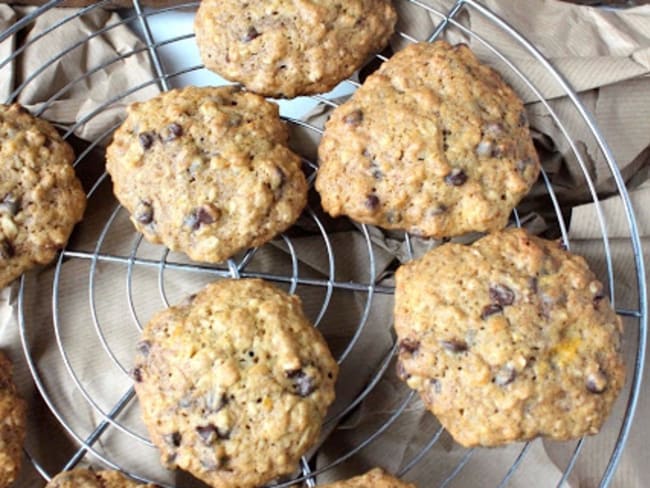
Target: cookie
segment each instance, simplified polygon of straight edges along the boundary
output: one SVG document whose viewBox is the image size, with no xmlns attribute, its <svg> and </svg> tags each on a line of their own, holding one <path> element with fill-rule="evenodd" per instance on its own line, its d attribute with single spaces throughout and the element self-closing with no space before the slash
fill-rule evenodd
<svg viewBox="0 0 650 488">
<path fill-rule="evenodd" d="M 399 268 L 396 274 L 395 327 L 399 341 L 398 375 L 412 388 L 418 391 L 423 401 L 457 442 L 465 446 L 492 446 L 544 436 L 556 440 L 566 440 L 597 433 L 608 415 L 624 383 L 625 369 L 620 350 L 622 323 L 610 305 L 602 286 L 583 258 L 565 251 L 558 243 L 532 236 L 522 229 L 511 229 L 488 235 L 469 246 L 451 243 L 435 248 L 423 257 Z"/>
<path fill-rule="evenodd" d="M 116 197 L 130 213 L 133 224 L 150 242 L 163 244 L 175 251 L 185 252 L 193 261 L 220 262 L 247 248 L 260 246 L 288 228 L 297 220 L 306 203 L 307 185 L 299 157 L 287 148 L 288 129 L 280 119 L 277 105 L 234 87 L 205 88 L 189 87 L 164 93 L 146 102 L 131 104 L 126 120 L 116 132 L 107 152 L 107 169 L 112 178 Z"/>
<path fill-rule="evenodd" d="M 85 194 L 72 166 L 74 155 L 72 149 L 61 137 L 53 126 L 46 121 L 35 117 L 18 104 L 0 106 L 0 208 L 0 288 L 4 287 L 27 270 L 39 264 L 48 264 L 66 243 L 75 225 L 82 218 L 86 203 Z"/>
<path fill-rule="evenodd" d="M 46 488 L 134 488 L 140 486 L 145 486 L 153 488 L 156 485 L 144 485 L 136 482 L 126 477 L 117 471 L 107 470 L 94 471 L 90 469 L 78 468 L 73 470 L 60 473 L 51 480 L 46 486 Z"/>
<path fill-rule="evenodd" d="M 22 448 L 25 437 L 26 427 L 26 404 L 19 396 L 11 377 L 12 371 L 12 365 L 6 356 L 0 352 L 0 488 L 8 487 L 17 477 L 20 468 L 22 456 Z"/>
<path fill-rule="evenodd" d="M 144 329 L 132 373 L 144 420 L 153 442 L 160 450 L 162 463 L 169 468 L 179 467 L 216 488 L 260 486 L 280 476 L 294 473 L 301 457 L 317 441 L 324 416 L 335 395 L 334 388 L 338 368 L 323 338 L 303 314 L 300 300 L 260 280 L 223 280 L 210 284 L 188 302 L 158 313 Z"/>
<path fill-rule="evenodd" d="M 357 221 L 389 229 L 405 230 L 418 236 L 439 238 L 459 235 L 472 231 L 495 231 L 505 227 L 512 210 L 529 190 L 538 177 L 540 166 L 530 135 L 523 104 L 514 92 L 494 70 L 480 63 L 466 45 L 452 46 L 443 41 L 412 44 L 383 64 L 346 103 L 335 109 L 328 122 L 319 147 L 320 167 L 316 183 L 325 210 L 334 217 L 345 215 Z"/>
<path fill-rule="evenodd" d="M 415 488 L 415 485 L 404 482 L 388 474 L 380 468 L 375 468 L 363 475 L 352 478 L 347 480 L 325 485 L 321 488 Z"/>
<path fill-rule="evenodd" d="M 389 0 L 351 0 L 341 1 L 319 0 L 260 0 L 243 3 L 237 0 L 202 0 L 195 21 L 196 38 L 202 60 L 207 68 L 230 80 L 241 83 L 250 90 L 263 95 L 287 98 L 330 91 L 340 82 L 351 75 L 373 54 L 386 46 L 396 24 L 396 13 Z"/>
</svg>

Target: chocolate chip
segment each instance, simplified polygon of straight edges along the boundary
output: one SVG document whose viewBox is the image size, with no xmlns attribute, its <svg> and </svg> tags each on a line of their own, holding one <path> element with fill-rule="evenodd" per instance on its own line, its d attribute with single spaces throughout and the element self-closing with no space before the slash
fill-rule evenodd
<svg viewBox="0 0 650 488">
<path fill-rule="evenodd" d="M 248 43 L 255 39 L 261 35 L 256 29 L 255 27 L 251 26 L 250 26 L 242 38 L 242 42 Z"/>
<path fill-rule="evenodd" d="M 528 281 L 529 286 L 531 290 L 534 294 L 537 294 L 539 290 L 539 286 L 538 279 L 537 277 L 530 277 Z"/>
<path fill-rule="evenodd" d="M 527 167 L 533 165 L 534 163 L 532 159 L 533 158 L 526 158 L 519 160 L 517 163 L 517 170 L 522 173 L 524 173 Z"/>
<path fill-rule="evenodd" d="M 139 141 L 142 147 L 146 150 L 150 149 L 153 144 L 155 140 L 155 134 L 152 132 L 144 132 L 139 134 Z"/>
<path fill-rule="evenodd" d="M 228 126 L 231 127 L 237 127 L 241 126 L 243 122 L 243 118 L 241 115 L 237 114 L 232 114 L 229 119 L 228 122 Z"/>
<path fill-rule="evenodd" d="M 607 388 L 607 378 L 602 371 L 598 371 L 597 373 L 593 373 L 588 376 L 586 380 L 586 388 L 590 393 L 599 394 L 603 393 Z"/>
<path fill-rule="evenodd" d="M 225 394 L 215 395 L 214 393 L 210 393 L 204 398 L 205 407 L 208 412 L 216 413 L 222 410 L 229 402 L 228 398 Z"/>
<path fill-rule="evenodd" d="M 132 378 L 135 382 L 140 383 L 143 381 L 142 372 L 141 368 L 137 367 L 131 371 L 131 376 Z"/>
<path fill-rule="evenodd" d="M 140 201 L 137 206 L 134 213 L 134 217 L 136 221 L 144 225 L 150 224 L 153 220 L 154 213 L 153 208 L 150 202 L 144 201 Z"/>
<path fill-rule="evenodd" d="M 458 168 L 454 168 L 445 178 L 446 183 L 452 186 L 461 186 L 466 183 L 468 178 L 466 174 L 462 169 Z"/>
<path fill-rule="evenodd" d="M 218 438 L 217 429 L 214 425 L 210 424 L 209 425 L 196 427 L 196 431 L 201 440 L 204 444 L 209 445 L 213 444 Z"/>
<path fill-rule="evenodd" d="M 13 245 L 7 240 L 0 240 L 0 259 L 6 260 L 12 258 L 15 254 L 15 250 Z"/>
<path fill-rule="evenodd" d="M 486 320 L 489 316 L 499 313 L 501 313 L 503 310 L 502 306 L 497 304 L 489 304 L 484 307 L 481 313 L 481 318 L 482 320 Z"/>
<path fill-rule="evenodd" d="M 373 178 L 378 181 L 382 179 L 384 175 L 383 174 L 381 170 L 376 168 L 377 169 L 373 169 L 371 173 Z"/>
<path fill-rule="evenodd" d="M 454 339 L 450 340 L 441 340 L 440 343 L 443 348 L 451 352 L 457 353 L 467 351 L 468 347 L 467 343 L 461 340 Z"/>
<path fill-rule="evenodd" d="M 397 374 L 400 379 L 404 381 L 408 380 L 411 376 L 411 375 L 407 373 L 404 367 L 403 362 L 398 360 L 397 363 L 396 367 L 397 371 Z"/>
<path fill-rule="evenodd" d="M 146 340 L 145 340 L 138 342 L 136 345 L 136 350 L 141 354 L 144 356 L 148 356 L 150 352 L 151 346 L 151 342 Z"/>
<path fill-rule="evenodd" d="M 447 212 L 449 208 L 445 205 L 443 204 L 439 204 L 428 211 L 431 216 L 438 216 L 443 214 Z"/>
<path fill-rule="evenodd" d="M 527 125 L 528 125 L 528 121 L 527 114 L 525 110 L 522 110 L 519 115 L 518 122 L 519 127 L 523 127 Z"/>
<path fill-rule="evenodd" d="M 483 140 L 478 144 L 476 148 L 476 152 L 477 156 L 482 157 L 488 157 L 492 156 L 493 151 L 494 147 L 493 143 L 489 141 Z"/>
<path fill-rule="evenodd" d="M 409 338 L 406 338 L 399 343 L 399 348 L 401 353 L 413 354 L 413 353 L 417 352 L 420 346 L 420 342 Z"/>
<path fill-rule="evenodd" d="M 180 446 L 182 439 L 182 435 L 178 432 L 173 432 L 173 433 L 165 435 L 163 437 L 164 442 L 170 446 L 176 448 Z"/>
<path fill-rule="evenodd" d="M 14 196 L 10 193 L 5 195 L 0 203 L 0 213 L 5 213 L 11 216 L 15 216 L 19 212 L 20 208 L 20 199 Z"/>
<path fill-rule="evenodd" d="M 365 206 L 370 210 L 375 210 L 379 207 L 380 203 L 379 199 L 376 195 L 372 194 L 368 195 L 365 201 Z"/>
<path fill-rule="evenodd" d="M 489 295 L 492 302 L 497 304 L 501 306 L 508 306 L 513 304 L 515 300 L 515 295 L 513 291 L 507 286 L 502 284 L 492 285 L 489 289 Z"/>
<path fill-rule="evenodd" d="M 203 225 L 208 225 L 217 221 L 220 215 L 220 213 L 218 209 L 212 205 L 206 204 L 192 211 L 185 219 L 184 224 L 192 230 L 197 230 Z"/>
<path fill-rule="evenodd" d="M 166 139 L 168 141 L 174 140 L 183 135 L 183 130 L 182 126 L 177 123 L 173 123 L 168 126 L 167 131 L 168 129 L 168 135 Z"/>
<path fill-rule="evenodd" d="M 498 371 L 494 378 L 494 383 L 500 386 L 505 386 L 513 382 L 517 375 L 516 371 L 510 365 L 505 365 Z"/>
<path fill-rule="evenodd" d="M 344 122 L 349 125 L 355 127 L 359 125 L 360 125 L 363 120 L 363 112 L 358 109 L 353 111 L 346 115 L 343 119 Z"/>
<path fill-rule="evenodd" d="M 315 391 L 316 387 L 314 383 L 313 378 L 308 375 L 301 369 L 291 370 L 285 372 L 288 378 L 292 380 L 297 393 L 302 397 L 306 397 Z"/>
</svg>

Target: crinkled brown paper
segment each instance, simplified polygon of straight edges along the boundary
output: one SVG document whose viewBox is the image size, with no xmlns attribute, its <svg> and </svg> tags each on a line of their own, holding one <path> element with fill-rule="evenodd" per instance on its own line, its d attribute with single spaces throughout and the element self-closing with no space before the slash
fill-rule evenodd
<svg viewBox="0 0 650 488">
<path fill-rule="evenodd" d="M 133 304 L 127 300 L 126 286 L 129 270 L 125 263 L 96 262 L 93 282 L 89 282 L 91 260 L 69 259 L 63 264 L 57 298 L 59 337 L 54 336 L 51 317 L 53 267 L 30 273 L 25 282 L 26 337 L 33 358 L 51 400 L 73 431 L 85 439 L 102 419 L 88 404 L 70 377 L 57 346 L 58 338 L 78 379 L 101 410 L 108 411 L 130 387 L 130 379 L 105 353 L 93 324 L 93 311 L 102 327 L 103 337 L 123 369 L 128 371 L 138 331 L 133 325 L 130 306 L 142 324 L 161 306 L 158 266 L 135 266 L 132 274 Z M 644 242 L 650 235 L 650 223 L 643 213 L 650 203 L 650 187 L 646 182 L 650 157 L 650 6 L 613 13 L 551 1 L 525 0 L 511 2 L 490 0 L 484 3 L 526 35 L 575 87 L 610 145 L 631 191 Z M 533 82 L 548 106 L 481 42 L 454 26 L 444 33 L 452 42 L 466 41 L 480 57 L 500 70 L 526 101 L 536 142 L 568 222 L 572 249 L 585 255 L 602 278 L 606 278 L 601 230 L 582 171 L 589 173 L 603 201 L 613 260 L 617 308 L 638 308 L 636 275 L 627 226 L 619 197 L 605 198 L 616 193 L 614 182 L 597 145 L 558 83 L 521 48 L 475 10 L 469 9 L 458 17 L 459 22 L 489 41 Z M 48 98 L 92 67 L 135 48 L 139 53 L 108 65 L 61 95 L 43 116 L 65 127 L 81 119 L 109 97 L 150 80 L 152 69 L 141 42 L 125 27 L 110 30 L 51 64 L 19 94 L 18 101 L 37 111 Z M 24 360 L 17 322 L 16 284 L 0 295 L 0 344 L 16 362 L 16 377 L 32 409 L 27 449 L 50 472 L 60 470 L 76 449 L 66 432 L 53 421 L 34 388 Z M 396 473 L 440 427 L 415 397 L 394 425 L 350 461 L 317 478 L 320 483 L 356 473 L 378 464 Z M 409 251 L 400 237 L 371 229 L 376 269 L 371 277 L 367 245 L 359 230 L 346 222 L 332 222 L 321 216 L 333 230 L 330 237 L 335 257 L 336 280 L 366 283 L 373 278 L 388 286 L 395 259 L 407 260 Z M 323 466 L 373 433 L 398 407 L 409 392 L 394 376 L 394 364 L 364 402 L 340 422 L 317 456 L 317 466 Z M 392 297 L 376 294 L 362 335 L 343 366 L 335 413 L 363 388 L 392 346 L 391 317 Z M 32 73 L 72 42 L 116 21 L 117 15 L 98 10 L 54 32 L 0 71 L 0 91 L 4 99 Z M 193 486 L 188 476 L 160 470 L 156 452 L 110 426 L 95 447 L 99 453 L 135 473 L 184 486 Z M 511 480 L 511 486 L 531 487 L 556 485 L 575 444 L 533 441 L 527 456 Z M 336 355 L 342 353 L 365 310 L 367 294 L 335 291 L 320 325 Z M 650 477 L 650 468 L 646 460 L 650 395 L 643 389 L 636 421 L 613 486 L 642 487 Z M 571 486 L 590 487 L 598 484 L 617 434 L 625 402 L 625 393 L 601 435 L 589 439 L 570 479 Z M 477 449 L 452 486 L 496 486 L 523 446 L 513 445 L 501 449 Z M 290 234 L 296 252 L 300 278 L 326 279 L 329 274 L 326 246 L 308 214 Z M 423 487 L 438 486 L 466 454 L 445 432 L 427 456 L 405 477 Z M 95 250 L 98 234 L 116 206 L 107 180 L 98 187 L 70 248 L 89 252 Z M 558 230 L 548 198 L 541 184 L 520 207 L 522 221 L 534 231 L 557 237 Z M 118 102 L 74 131 L 81 139 L 94 140 L 119 121 L 126 103 L 154 95 L 159 89 L 153 84 Z M 171 304 L 215 278 L 215 274 L 194 272 L 178 267 L 165 270 L 162 281 L 167 298 Z M 105 254 L 129 257 L 136 237 L 123 211 L 118 213 L 100 249 Z M 286 245 L 280 239 L 258 252 L 247 270 L 291 275 Z M 400 2 L 400 29 L 420 39 L 428 37 L 440 19 L 404 2 Z M 27 32 L 0 45 L 1 58 L 69 12 L 50 11 Z M 325 288 L 297 287 L 309 315 L 315 319 L 327 297 Z M 77 168 L 87 184 L 102 173 L 102 149 L 96 149 Z M 117 417 L 121 426 L 145 437 L 135 401 Z M 625 347 L 630 369 L 636 349 L 638 321 L 626 320 Z M 311 134 L 295 129 L 293 142 L 312 161 L 316 148 Z M 140 243 L 136 257 L 156 263 L 164 256 L 161 247 Z M 12 24 L 27 11 L 0 5 L 0 30 Z M 548 107 L 558 113 L 582 160 L 580 164 L 566 138 L 549 116 Z M 17 486 L 40 486 L 44 484 L 27 463 Z M 322 124 L 326 110 L 323 106 L 310 117 L 311 123 Z M 416 255 L 437 243 L 415 240 Z M 429 0 L 431 6 L 446 12 L 451 2 Z M 188 263 L 182 256 L 170 254 L 167 262 Z M 84 461 L 101 466 L 90 454 Z"/>
</svg>

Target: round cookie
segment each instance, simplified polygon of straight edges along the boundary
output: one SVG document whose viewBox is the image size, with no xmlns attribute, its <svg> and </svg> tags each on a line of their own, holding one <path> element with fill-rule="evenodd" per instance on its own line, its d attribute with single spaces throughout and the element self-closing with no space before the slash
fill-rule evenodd
<svg viewBox="0 0 650 488">
<path fill-rule="evenodd" d="M 321 488 L 416 488 L 414 484 L 406 483 L 390 475 L 380 468 L 375 468 L 363 475 L 352 478 L 347 480 L 325 485 Z"/>
<path fill-rule="evenodd" d="M 0 488 L 8 487 L 16 478 L 20 468 L 22 456 L 22 448 L 25 437 L 26 427 L 26 404 L 18 395 L 16 387 L 11 379 L 12 365 L 6 356 L 0 352 Z"/>
<path fill-rule="evenodd" d="M 86 203 L 85 194 L 72 166 L 74 155 L 72 149 L 61 137 L 51 124 L 35 117 L 18 104 L 0 106 L 0 207 L 0 288 L 5 287 L 25 271 L 39 264 L 48 264 L 66 243 L 75 225 L 82 218 Z"/>
<path fill-rule="evenodd" d="M 117 471 L 107 470 L 94 471 L 90 469 L 78 468 L 73 470 L 60 473 L 51 480 L 46 486 L 46 488 L 132 488 L 145 486 L 153 488 L 156 485 L 144 485 L 136 482 L 126 477 Z"/>
<path fill-rule="evenodd" d="M 504 228 L 512 210 L 529 190 L 538 177 L 540 164 L 530 136 L 523 103 L 494 70 L 481 64 L 466 45 L 451 46 L 443 41 L 432 43 L 413 44 L 399 52 L 381 66 L 349 100 L 332 112 L 319 147 L 320 167 L 316 183 L 325 210 L 333 216 L 346 215 L 357 221 L 390 229 L 401 229 L 420 236 L 439 238 L 458 235 L 473 231 L 494 231 Z"/>
<path fill-rule="evenodd" d="M 160 449 L 162 463 L 169 468 L 180 467 L 215 488 L 242 488 L 259 486 L 279 476 L 293 473 L 301 457 L 316 442 L 327 409 L 334 399 L 334 388 L 338 367 L 321 335 L 304 316 L 300 300 L 260 280 L 222 280 L 209 285 L 187 303 L 160 312 L 145 327 L 132 374 L 144 419 L 153 443 Z"/>
<path fill-rule="evenodd" d="M 188 88 L 168 92 L 146 102 L 132 104 L 128 109 L 128 117 L 116 132 L 107 152 L 107 169 L 113 180 L 115 195 L 128 211 L 135 226 L 151 243 L 162 243 L 173 250 L 185 252 L 193 261 L 220 262 L 244 249 L 262 245 L 294 224 L 306 204 L 307 185 L 299 157 L 287 148 L 288 129 L 280 119 L 278 107 L 261 97 L 233 87 Z"/>
<path fill-rule="evenodd" d="M 344 1 L 318 0 L 259 0 L 243 3 L 237 0 L 202 0 L 195 21 L 196 40 L 205 66 L 228 79 L 242 83 L 250 90 L 267 96 L 292 98 L 297 96 L 327 92 L 358 69 L 370 55 L 381 50 L 388 42 L 396 22 L 396 13 L 389 0 L 348 0 Z"/>
<path fill-rule="evenodd" d="M 557 243 L 529 235 L 522 229 L 511 229 L 488 235 L 469 246 L 449 243 L 432 250 L 423 257 L 399 268 L 396 274 L 395 327 L 399 341 L 398 374 L 415 390 L 457 442 L 465 446 L 492 446 L 544 436 L 557 440 L 566 440 L 597 433 L 608 415 L 624 383 L 625 369 L 620 350 L 622 323 L 610 305 L 603 288 L 582 257 L 567 252 Z"/>
</svg>

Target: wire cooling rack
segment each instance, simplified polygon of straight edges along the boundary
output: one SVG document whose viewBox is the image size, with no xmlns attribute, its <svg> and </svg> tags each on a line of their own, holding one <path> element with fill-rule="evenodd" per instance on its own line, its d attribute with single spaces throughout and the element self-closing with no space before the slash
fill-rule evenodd
<svg viewBox="0 0 650 488">
<path fill-rule="evenodd" d="M 194 264 L 146 242 L 129 227 L 126 212 L 115 202 L 107 213 L 100 210 L 111 199 L 109 178 L 100 171 L 88 193 L 89 205 L 85 221 L 79 225 L 75 235 L 86 235 L 91 247 L 76 246 L 76 237 L 61 253 L 54 270 L 51 303 L 51 324 L 34 324 L 33 315 L 44 306 L 44 298 L 29 294 L 30 276 L 21 279 L 19 298 L 19 329 L 27 364 L 42 398 L 75 447 L 59 469 L 70 469 L 83 460 L 123 471 L 139 480 L 159 482 L 154 474 L 141 472 L 131 455 L 154 449 L 137 419 L 136 400 L 128 376 L 130 351 L 144 322 L 137 302 L 145 295 L 157 296 L 159 307 L 170 304 L 175 272 L 195 276 L 197 281 L 226 277 L 260 277 L 282 285 L 294 293 L 318 290 L 321 303 L 315 307 L 311 317 L 317 326 L 323 325 L 339 294 L 355 294 L 360 303 L 355 327 L 348 342 L 337 349 L 338 363 L 346 365 L 367 332 L 370 313 L 378 298 L 392 295 L 393 288 L 383 283 L 376 273 L 376 257 L 369 226 L 358 226 L 358 238 L 365 243 L 367 278 L 352 281 L 339 278 L 341 256 L 336 255 L 331 223 L 310 206 L 301 218 L 313 229 L 327 266 L 325 276 L 305 273 L 291 232 L 280 237 L 275 244 L 288 258 L 285 270 L 261 270 L 255 266 L 256 250 L 251 250 L 219 267 Z M 628 358 L 629 393 L 623 413 L 615 420 L 619 433 L 599 474 L 601 487 L 611 482 L 631 428 L 639 394 L 646 343 L 647 303 L 640 241 L 633 210 L 621 175 L 607 144 L 572 88 L 535 47 L 499 17 L 475 0 L 450 1 L 446 10 L 441 12 L 417 0 L 401 0 L 415 5 L 438 22 L 427 39 L 415 39 L 403 31 L 396 34 L 404 42 L 433 41 L 450 28 L 460 32 L 492 53 L 501 65 L 497 68 L 519 79 L 541 104 L 566 140 L 571 153 L 582 169 L 586 184 L 595 204 L 602 236 L 603 279 L 618 313 L 636 325 L 634 355 Z M 527 55 L 565 93 L 593 139 L 589 141 L 606 161 L 626 213 L 637 286 L 624 309 L 615 295 L 616 271 L 613 266 L 607 229 L 608 222 L 600 206 L 588 168 L 565 121 L 542 96 L 532 72 L 505 57 L 490 40 L 459 22 L 464 10 L 483 17 L 507 36 L 508 42 Z M 132 9 L 124 13 L 120 22 L 108 25 L 86 39 L 61 48 L 56 60 L 77 49 L 83 49 L 88 39 L 125 24 L 139 28 L 146 45 L 124 53 L 109 62 L 87 68 L 85 76 L 72 81 L 39 107 L 38 116 L 75 84 L 83 83 L 86 77 L 137 53 L 148 53 L 155 75 L 150 81 L 113 95 L 62 132 L 67 139 L 78 128 L 128 96 L 150 85 L 167 91 L 187 74 L 204 69 L 200 64 L 169 72 L 160 58 L 162 48 L 193 38 L 191 31 L 155 43 L 149 24 L 155 16 L 182 9 L 196 9 L 198 1 L 159 10 L 145 10 L 134 0 Z M 317 475 L 365 452 L 399 422 L 406 409 L 417 400 L 411 391 L 398 400 L 386 419 L 355 445 L 321 467 L 313 464 L 314 452 L 304 458 L 299 475 L 276 486 L 288 486 L 302 481 L 308 486 L 315 486 Z M 71 340 L 91 342 L 96 347 L 95 360 L 121 373 L 125 388 L 107 404 L 97 399 L 102 387 L 101 378 L 90 382 L 70 348 Z M 333 408 L 323 428 L 326 435 L 370 396 L 395 362 L 396 343 L 377 356 L 374 371 L 355 394 Z M 435 461 L 433 449 L 444 433 L 437 425 L 420 445 L 413 447 L 397 474 L 404 477 L 419 463 Z M 47 36 L 71 21 L 103 5 L 99 1 L 58 21 L 0 62 L 0 71 L 32 44 L 47 40 Z M 96 154 L 116 127 L 110 127 L 78 154 L 75 163 L 78 172 L 96 164 Z M 58 5 L 61 0 L 50 0 L 0 34 L 0 43 L 27 28 L 46 11 Z M 547 173 L 541 175 L 550 202 L 556 213 L 556 224 L 567 247 L 571 246 L 563 211 Z M 462 450 L 454 467 L 426 486 L 449 486 L 458 478 L 477 450 Z M 66 323 L 68 307 L 82 307 L 81 303 L 70 303 L 65 297 L 80 288 L 87 298 L 88 322 Z M 572 450 L 563 462 L 561 477 L 548 483 L 562 485 L 568 478 L 589 440 L 584 438 L 572 444 Z M 499 486 L 506 486 L 523 463 L 531 445 L 527 442 L 504 468 Z M 25 88 L 37 83 L 47 64 L 28 74 L 5 102 L 13 102 Z M 62 389 L 95 414 L 90 419 L 78 420 L 76 410 L 61 400 Z M 48 454 L 29 449 L 27 455 L 45 480 L 55 473 L 45 468 Z M 109 299 L 124 300 L 124 317 L 104 317 L 103 304 Z M 322 128 L 287 116 L 285 121 L 319 136 Z M 123 281 L 107 283 L 102 280 L 108 266 L 121 269 Z M 52 370 L 43 366 L 43 357 L 63 365 L 63 376 L 52 378 Z M 318 169 L 315 161 L 303 160 L 311 183 Z M 51 337 L 52 348 L 36 347 L 36 337 Z M 313 100 L 334 107 L 338 102 L 322 95 Z M 414 249 L 409 235 L 403 236 L 410 257 Z M 343 83 L 353 90 L 360 85 L 354 78 Z M 511 225 L 521 225 L 518 213 L 514 210 Z M 89 231 L 88 220 L 102 223 Z M 119 344 L 126 341 L 129 347 L 126 351 Z M 131 230 L 124 235 L 124 224 Z"/>
</svg>

